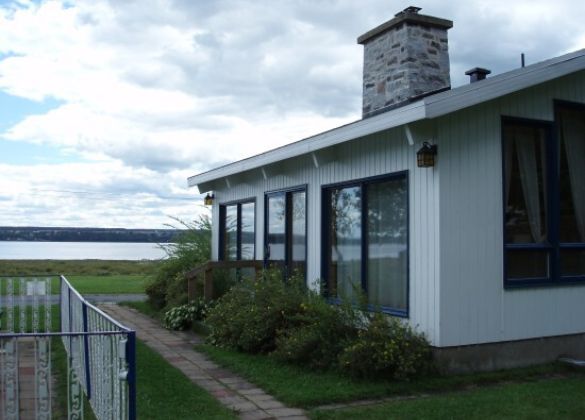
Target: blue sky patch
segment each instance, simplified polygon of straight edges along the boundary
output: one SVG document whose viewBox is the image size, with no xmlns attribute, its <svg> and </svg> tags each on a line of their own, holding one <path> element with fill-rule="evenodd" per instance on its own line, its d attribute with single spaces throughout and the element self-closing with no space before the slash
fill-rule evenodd
<svg viewBox="0 0 585 420">
<path fill-rule="evenodd" d="M 11 95 L 0 91 L 0 133 L 7 131 L 11 127 L 23 120 L 26 116 L 37 114 L 44 114 L 50 110 L 58 107 L 63 102 L 52 99 L 47 99 L 41 102 L 38 102 Z"/>
</svg>

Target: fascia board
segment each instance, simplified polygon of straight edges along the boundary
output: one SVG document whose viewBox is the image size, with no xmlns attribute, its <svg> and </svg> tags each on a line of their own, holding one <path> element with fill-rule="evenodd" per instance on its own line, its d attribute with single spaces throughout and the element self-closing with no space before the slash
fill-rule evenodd
<svg viewBox="0 0 585 420">
<path fill-rule="evenodd" d="M 491 78 L 455 89 L 451 91 L 424 98 L 427 118 L 435 118 L 512 93 L 576 72 L 585 69 L 585 49 L 567 56 L 563 56 L 564 60 L 553 59 L 524 68 L 519 69 Z"/>
<path fill-rule="evenodd" d="M 381 131 L 425 118 L 425 110 L 423 100 L 404 106 L 395 110 L 362 120 L 357 121 L 294 143 L 242 160 L 188 178 L 188 186 L 191 187 L 209 183 L 218 179 L 270 165 L 283 160 L 303 155 Z"/>
</svg>

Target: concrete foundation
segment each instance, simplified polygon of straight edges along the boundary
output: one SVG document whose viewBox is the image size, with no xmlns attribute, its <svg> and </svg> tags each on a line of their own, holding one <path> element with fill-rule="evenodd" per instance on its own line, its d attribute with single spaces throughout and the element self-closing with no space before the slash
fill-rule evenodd
<svg viewBox="0 0 585 420">
<path fill-rule="evenodd" d="M 446 373 L 464 373 L 522 367 L 552 362 L 562 357 L 568 357 L 585 360 L 585 334 L 568 335 L 524 340 L 451 347 L 433 348 L 434 357 L 440 370 Z"/>
</svg>

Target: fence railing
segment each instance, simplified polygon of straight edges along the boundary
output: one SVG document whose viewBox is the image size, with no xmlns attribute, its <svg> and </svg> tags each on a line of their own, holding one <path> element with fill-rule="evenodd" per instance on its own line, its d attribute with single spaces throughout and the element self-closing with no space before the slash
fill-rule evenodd
<svg viewBox="0 0 585 420">
<path fill-rule="evenodd" d="M 197 298 L 197 281 L 202 283 L 203 298 L 207 300 L 213 299 L 214 291 L 214 270 L 250 270 L 257 279 L 264 266 L 264 261 L 258 260 L 238 260 L 236 261 L 209 261 L 191 270 L 185 274 L 187 281 L 187 291 L 188 299 L 191 301 Z"/>
<path fill-rule="evenodd" d="M 66 374 L 67 382 L 67 417 L 71 419 L 83 419 L 85 398 L 97 419 L 136 419 L 135 332 L 125 327 L 88 302 L 74 289 L 66 278 L 53 276 L 44 278 L 34 277 L 0 277 L 0 418 L 10 420 L 23 418 L 50 419 L 58 408 L 54 377 L 53 354 L 59 338 L 65 350 L 67 362 Z"/>
</svg>

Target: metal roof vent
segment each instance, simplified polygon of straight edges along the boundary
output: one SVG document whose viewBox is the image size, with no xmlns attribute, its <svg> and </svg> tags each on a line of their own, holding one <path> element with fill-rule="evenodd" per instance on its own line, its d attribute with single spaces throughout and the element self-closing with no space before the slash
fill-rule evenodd
<svg viewBox="0 0 585 420">
<path fill-rule="evenodd" d="M 483 68 L 477 67 L 472 69 L 465 72 L 466 75 L 470 76 L 470 83 L 472 83 L 486 79 L 487 75 L 491 73 L 491 71 L 490 70 Z"/>
</svg>

